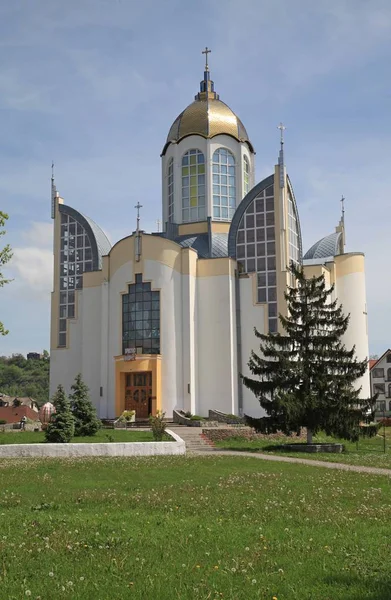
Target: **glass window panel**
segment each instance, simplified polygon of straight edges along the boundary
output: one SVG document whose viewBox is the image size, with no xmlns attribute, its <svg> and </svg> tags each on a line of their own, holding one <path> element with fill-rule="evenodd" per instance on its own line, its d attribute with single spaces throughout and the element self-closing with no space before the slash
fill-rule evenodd
<svg viewBox="0 0 391 600">
<path fill-rule="evenodd" d="M 268 256 L 267 261 L 268 270 L 275 270 L 276 266 L 276 258 L 274 257 L 269 257 Z"/>
<path fill-rule="evenodd" d="M 59 333 L 59 344 L 57 345 L 61 346 L 59 347 L 66 346 L 66 333 Z"/>
<path fill-rule="evenodd" d="M 272 333 L 277 333 L 277 319 L 274 318 L 270 318 L 269 321 L 269 332 Z"/>
<path fill-rule="evenodd" d="M 247 247 L 247 257 L 255 257 L 255 244 L 248 244 Z"/>
<path fill-rule="evenodd" d="M 270 227 L 266 229 L 267 233 L 267 240 L 274 240 L 275 238 L 275 232 L 274 227 Z"/>
<path fill-rule="evenodd" d="M 275 242 L 268 242 L 267 245 L 267 253 L 268 255 L 272 255 L 275 254 Z"/>
<path fill-rule="evenodd" d="M 267 198 L 266 201 L 266 212 L 269 212 L 274 210 L 274 199 L 272 198 Z"/>
<path fill-rule="evenodd" d="M 237 247 L 237 258 L 240 259 L 245 258 L 245 246 L 240 245 L 238 246 Z"/>
<path fill-rule="evenodd" d="M 74 304 L 70 304 L 69 306 L 68 304 L 68 318 L 74 318 L 75 314 L 75 306 Z"/>
<path fill-rule="evenodd" d="M 246 232 L 247 243 L 253 243 L 255 240 L 255 231 L 252 229 L 248 230 Z"/>
<path fill-rule="evenodd" d="M 272 317 L 276 317 L 277 315 L 277 304 L 273 302 L 268 304 L 269 318 Z"/>
<path fill-rule="evenodd" d="M 247 272 L 250 273 L 255 272 L 256 268 L 256 260 L 251 258 L 247 260 Z"/>
<path fill-rule="evenodd" d="M 265 256 L 265 243 L 257 243 L 257 256 L 262 257 L 260 256 Z"/>
<path fill-rule="evenodd" d="M 257 280 L 258 283 L 258 287 L 266 287 L 266 273 L 258 273 Z"/>
<path fill-rule="evenodd" d="M 258 289 L 258 302 L 261 303 L 265 303 L 266 301 L 266 289 Z"/>
<path fill-rule="evenodd" d="M 265 239 L 265 230 L 262 228 L 256 230 L 256 237 L 257 241 L 264 241 Z"/>
<path fill-rule="evenodd" d="M 254 227 L 254 215 L 248 215 L 247 213 L 246 218 L 246 226 L 247 228 Z"/>
<path fill-rule="evenodd" d="M 268 300 L 269 302 L 273 302 L 276 301 L 277 298 L 276 293 L 276 288 L 274 287 L 269 287 L 268 290 Z"/>
<path fill-rule="evenodd" d="M 268 275 L 268 283 L 271 287 L 272 286 L 276 285 L 276 272 L 269 272 Z"/>
<path fill-rule="evenodd" d="M 237 239 L 237 243 L 244 243 L 245 241 L 245 232 L 243 231 L 238 231 Z"/>
</svg>

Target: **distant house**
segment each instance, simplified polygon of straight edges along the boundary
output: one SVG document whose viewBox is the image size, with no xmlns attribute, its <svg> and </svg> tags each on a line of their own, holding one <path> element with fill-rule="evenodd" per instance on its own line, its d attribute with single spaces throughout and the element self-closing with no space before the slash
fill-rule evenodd
<svg viewBox="0 0 391 600">
<path fill-rule="evenodd" d="M 370 360 L 370 369 L 371 395 L 378 394 L 378 398 L 376 404 L 376 411 L 375 416 L 380 419 L 385 413 L 386 417 L 391 415 L 391 349 L 388 349 L 378 360 Z"/>
<path fill-rule="evenodd" d="M 39 407 L 37 403 L 33 398 L 29 397 L 21 397 L 9 396 L 0 392 L 0 407 L 4 407 L 23 406 L 27 407 L 35 412 L 39 412 Z"/>
<path fill-rule="evenodd" d="M 39 421 L 39 416 L 36 411 L 33 410 L 27 406 L 21 406 L 17 407 L 9 406 L 5 407 L 3 405 L 0 409 L 0 421 L 2 420 L 6 421 L 7 424 L 18 423 L 24 416 L 28 419 L 35 421 Z"/>
<path fill-rule="evenodd" d="M 34 352 L 29 352 L 27 355 L 27 360 L 38 360 L 42 358 L 42 355 L 40 353 Z"/>
</svg>

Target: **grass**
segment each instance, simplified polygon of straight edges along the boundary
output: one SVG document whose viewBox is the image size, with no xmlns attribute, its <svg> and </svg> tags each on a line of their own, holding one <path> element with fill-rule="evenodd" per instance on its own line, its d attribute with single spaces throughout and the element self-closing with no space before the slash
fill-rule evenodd
<svg viewBox="0 0 391 600">
<path fill-rule="evenodd" d="M 298 457 L 310 460 L 318 460 L 330 462 L 339 462 L 348 464 L 386 468 L 391 468 L 391 428 L 386 428 L 386 452 L 384 452 L 384 446 L 383 429 L 381 429 L 378 435 L 372 438 L 361 438 L 358 444 L 342 440 L 329 437 L 323 434 L 314 436 L 314 442 L 339 442 L 345 444 L 345 452 L 340 454 L 338 453 L 315 453 L 289 452 L 273 447 L 286 443 L 294 443 L 296 438 L 289 438 L 282 436 L 279 438 L 265 438 L 253 440 L 249 440 L 239 437 L 234 437 L 221 441 L 215 442 L 216 447 L 223 449 L 231 450 L 257 452 L 266 452 L 274 454 L 281 454 L 285 456 Z M 306 440 L 300 440 L 301 443 Z"/>
<path fill-rule="evenodd" d="M 71 443 L 89 443 L 122 442 L 138 442 L 153 441 L 153 437 L 152 432 L 148 431 L 121 430 L 107 429 L 100 429 L 95 436 L 85 437 L 74 437 Z M 24 431 L 8 431 L 0 433 L 0 444 L 26 444 L 45 443 L 45 438 L 44 432 Z M 168 441 L 172 438 L 167 436 Z"/>
<path fill-rule="evenodd" d="M 254 458 L 210 456 L 198 458 L 166 457 L 143 459 L 17 459 L 0 461 L 0 595 L 2 600 L 21 600 L 27 597 L 37 600 L 120 600 L 124 599 L 191 600 L 273 600 L 389 600 L 391 581 L 389 555 L 390 549 L 387 525 L 391 518 L 391 480 L 387 477 L 319 469 L 303 465 L 265 463 Z"/>
</svg>

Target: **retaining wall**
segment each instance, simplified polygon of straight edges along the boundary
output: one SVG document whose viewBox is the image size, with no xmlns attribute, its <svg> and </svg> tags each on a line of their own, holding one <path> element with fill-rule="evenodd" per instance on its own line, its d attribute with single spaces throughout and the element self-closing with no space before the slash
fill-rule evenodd
<svg viewBox="0 0 391 600">
<path fill-rule="evenodd" d="M 41 457 L 59 457 L 57 458 L 108 456 L 113 457 L 148 456 L 165 455 L 184 455 L 186 452 L 185 442 L 175 433 L 168 429 L 165 431 L 175 440 L 172 442 L 157 442 L 87 443 L 51 444 L 47 443 L 35 444 L 0 444 L 0 458 Z"/>
</svg>

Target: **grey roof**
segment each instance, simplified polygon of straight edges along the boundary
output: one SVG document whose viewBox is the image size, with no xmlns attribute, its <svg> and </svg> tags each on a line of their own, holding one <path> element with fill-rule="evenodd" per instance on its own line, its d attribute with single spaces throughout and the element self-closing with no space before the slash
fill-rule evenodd
<svg viewBox="0 0 391 600">
<path fill-rule="evenodd" d="M 329 258 L 334 256 L 340 254 L 340 244 L 341 232 L 335 232 L 323 238 L 318 241 L 308 250 L 304 256 L 304 260 Z"/>
<path fill-rule="evenodd" d="M 209 250 L 209 233 L 204 233 L 200 234 L 194 234 L 178 236 L 171 240 L 183 247 L 192 248 L 197 251 L 199 258 L 216 258 L 227 257 L 228 253 L 227 249 L 228 245 L 228 234 L 222 233 L 212 233 L 211 238 L 211 253 Z"/>
<path fill-rule="evenodd" d="M 78 222 L 85 230 L 90 240 L 92 251 L 92 270 L 99 270 L 102 266 L 102 256 L 106 255 L 110 252 L 111 244 L 101 228 L 91 219 L 71 207 L 64 204 L 59 204 L 59 212 L 70 216 Z"/>
</svg>

